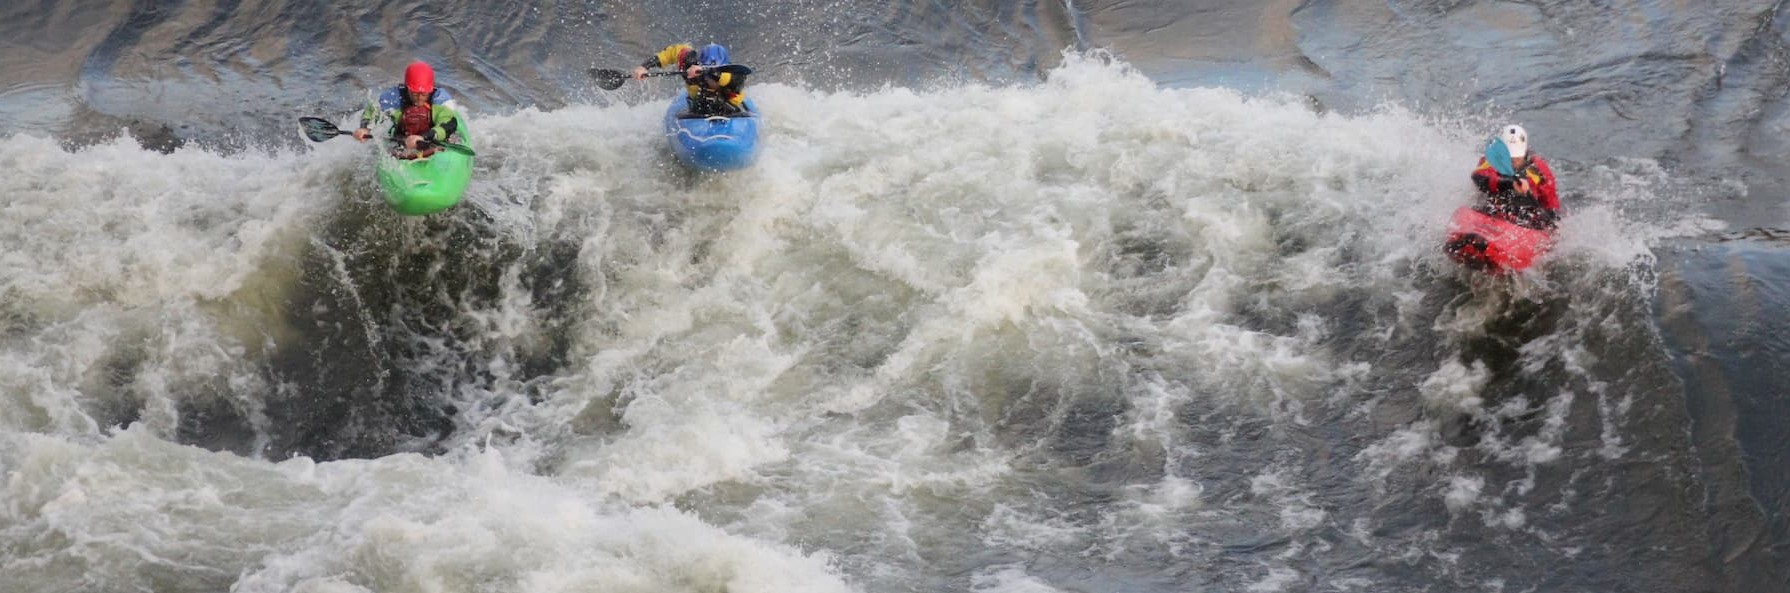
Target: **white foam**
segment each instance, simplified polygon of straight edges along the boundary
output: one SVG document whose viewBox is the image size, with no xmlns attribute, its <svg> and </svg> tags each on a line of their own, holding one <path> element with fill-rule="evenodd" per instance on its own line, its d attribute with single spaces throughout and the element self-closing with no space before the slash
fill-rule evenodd
<svg viewBox="0 0 1790 593">
<path fill-rule="evenodd" d="M 55 532 L 69 543 L 31 538 L 51 545 L 20 548 L 6 580 L 25 589 L 76 578 L 118 589 L 149 588 L 155 575 L 184 575 L 184 588 L 224 588 L 246 592 L 468 589 L 498 581 L 535 591 L 630 591 L 645 587 L 723 588 L 736 591 L 847 591 L 847 587 L 827 568 L 826 559 L 781 546 L 730 535 L 688 514 L 665 507 L 611 507 L 595 501 L 573 482 L 514 473 L 496 452 L 433 459 L 404 455 L 375 460 L 315 464 L 301 460 L 270 464 L 165 443 L 145 431 L 130 430 L 99 446 L 77 445 L 49 437 L 11 437 L 4 464 L 15 469 L 8 483 L 7 521 L 25 534 Z M 69 554 L 80 554 L 86 562 L 58 562 Z"/>
<path fill-rule="evenodd" d="M 1427 288 L 1404 271 L 1445 263 L 1435 248 L 1447 214 L 1472 194 L 1466 176 L 1482 134 L 1394 107 L 1356 116 L 1313 112 L 1301 97 L 1253 97 L 1222 89 L 1167 89 L 1106 58 L 1071 56 L 1042 86 L 830 93 L 771 83 L 752 87 L 765 116 L 764 154 L 754 168 L 725 175 L 689 176 L 668 162 L 657 127 L 664 100 L 479 117 L 479 176 L 464 205 L 489 215 L 490 237 L 532 253 L 571 247 L 570 277 L 586 288 L 561 305 L 571 319 L 545 318 L 522 271 L 507 270 L 488 309 L 458 311 L 451 322 L 476 329 L 478 353 L 444 352 L 439 369 L 475 359 L 496 378 L 442 397 L 465 403 L 447 455 L 322 463 L 250 460 L 169 445 L 187 397 L 225 398 L 250 416 L 275 386 L 258 383 L 267 345 L 287 339 L 281 300 L 322 221 L 350 200 L 367 199 L 365 147 L 340 141 L 300 155 L 145 153 L 126 140 L 71 154 L 40 138 L 1 138 L 0 291 L 7 298 L 0 354 L 0 426 L 13 524 L 73 534 L 71 547 L 29 550 L 42 559 L 89 553 L 101 560 L 85 569 L 115 589 L 140 588 L 145 561 L 218 589 L 323 593 L 433 589 L 827 591 L 894 588 L 934 546 L 994 544 L 1008 551 L 1083 548 L 1116 555 L 1135 545 L 1198 550 L 1201 522 L 1235 520 L 1242 511 L 1203 501 L 1206 457 L 1184 437 L 1203 409 L 1309 426 L 1313 400 L 1351 397 L 1359 380 L 1392 370 L 1330 350 L 1359 296 L 1398 313 L 1361 330 L 1382 337 L 1413 331 L 1465 332 L 1484 310 L 1430 323 L 1417 319 Z M 1128 487 L 1090 522 L 1047 512 L 1035 470 L 1069 462 L 1053 440 L 1074 406 L 1116 411 L 1107 452 L 1137 453 L 1154 478 Z M 1661 199 L 1638 189 L 1630 202 L 1603 193 L 1568 216 L 1563 258 L 1614 270 L 1645 258 L 1652 237 L 1694 231 L 1630 219 L 1626 204 Z M 1300 535 L 1336 520 L 1292 470 L 1268 469 L 1249 485 L 1271 507 L 1264 531 L 1294 538 L 1286 553 L 1311 555 L 1318 545 Z M 1459 462 L 1433 422 L 1418 420 L 1375 435 L 1354 459 L 1381 489 L 1404 467 Z M 1485 369 L 1445 361 L 1414 389 L 1433 410 L 1519 414 L 1480 408 Z M 1514 445 L 1493 434 L 1482 445 L 1504 464 L 1560 463 L 1564 409 L 1550 407 L 1547 430 Z M 1471 477 L 1434 491 L 1456 513 L 1479 507 L 1490 524 L 1522 528 L 1522 509 L 1493 509 Z M 563 368 L 524 387 L 513 361 L 565 330 L 571 343 Z M 1005 565 L 978 568 L 978 591 L 1053 591 L 1038 577 Z M 1293 590 L 1307 577 L 1274 565 L 1248 577 L 1250 590 Z M 145 361 L 132 381 L 116 386 L 106 364 L 124 353 Z M 107 425 L 129 416 L 141 425 L 113 436 Z M 79 575 L 42 572 L 43 582 L 65 583 Z"/>
<path fill-rule="evenodd" d="M 993 566 L 978 571 L 971 579 L 971 591 L 978 593 L 1060 593 L 1065 590 L 1054 587 L 1043 581 L 1026 573 L 1023 568 L 1014 566 Z"/>
<path fill-rule="evenodd" d="M 1452 476 L 1447 481 L 1447 487 L 1443 498 L 1446 506 L 1451 512 L 1460 512 L 1472 507 L 1479 500 L 1485 485 L 1484 478 L 1480 476 Z"/>
</svg>

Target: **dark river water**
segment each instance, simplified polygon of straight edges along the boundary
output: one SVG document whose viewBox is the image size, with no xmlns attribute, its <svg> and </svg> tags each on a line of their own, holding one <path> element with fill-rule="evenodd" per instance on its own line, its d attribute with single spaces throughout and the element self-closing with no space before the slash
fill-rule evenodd
<svg viewBox="0 0 1790 593">
<path fill-rule="evenodd" d="M 934 592 L 1427 591 L 1790 592 L 1790 210 L 1786 210 L 1790 69 L 1783 5 L 1764 1 L 1009 2 L 350 2 L 0 1 L 0 592 Z M 478 156 L 466 201 L 441 215 L 403 218 L 382 205 L 368 145 L 303 140 L 295 119 L 313 114 L 343 124 L 412 60 L 428 60 L 463 106 Z M 1467 175 L 1486 136 L 1519 122 L 1558 172 L 1566 212 L 1557 248 L 1532 272 L 1492 279 L 1458 269 L 1437 250 L 1448 214 L 1472 196 Z M 717 41 L 754 70 L 748 92 L 764 113 L 763 155 L 748 171 L 696 175 L 675 165 L 657 126 L 676 85 L 660 77 L 601 91 L 589 68 L 629 68 L 668 43 Z"/>
</svg>

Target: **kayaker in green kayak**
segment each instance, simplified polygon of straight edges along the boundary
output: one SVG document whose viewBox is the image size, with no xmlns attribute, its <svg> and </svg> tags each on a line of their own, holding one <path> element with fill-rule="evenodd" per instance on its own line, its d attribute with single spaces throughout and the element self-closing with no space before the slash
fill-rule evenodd
<svg viewBox="0 0 1790 593">
<path fill-rule="evenodd" d="M 745 95 L 743 91 L 746 75 L 733 71 L 716 67 L 730 65 L 728 50 L 723 45 L 710 43 L 698 51 L 689 44 L 672 44 L 650 57 L 632 72 L 636 80 L 644 80 L 649 68 L 675 67 L 684 73 L 683 77 L 687 87 L 689 109 L 692 114 L 700 116 L 720 115 L 729 116 L 744 112 Z"/>
<path fill-rule="evenodd" d="M 394 158 L 409 159 L 426 157 L 441 149 L 435 141 L 454 141 L 460 126 L 456 103 L 447 91 L 436 87 L 434 72 L 431 66 L 421 61 L 415 61 L 406 68 L 403 84 L 385 90 L 363 112 L 359 128 L 352 133 L 355 139 L 364 142 L 371 137 L 370 126 L 376 118 L 382 117 L 392 122 L 391 138 L 395 145 L 391 151 Z"/>
</svg>

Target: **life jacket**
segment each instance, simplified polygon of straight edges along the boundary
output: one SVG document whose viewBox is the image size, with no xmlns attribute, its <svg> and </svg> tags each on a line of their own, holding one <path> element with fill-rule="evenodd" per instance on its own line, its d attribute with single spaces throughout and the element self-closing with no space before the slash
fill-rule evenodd
<svg viewBox="0 0 1790 593">
<path fill-rule="evenodd" d="M 1527 179 L 1531 185 L 1538 186 L 1546 181 L 1539 169 L 1534 163 L 1533 158 L 1526 163 L 1524 168 L 1516 172 L 1521 176 Z"/>
<path fill-rule="evenodd" d="M 432 106 L 428 104 L 417 104 L 404 107 L 399 124 L 399 129 L 402 135 L 422 135 L 428 132 L 433 126 L 433 114 Z"/>
<path fill-rule="evenodd" d="M 745 109 L 743 88 L 746 76 L 707 69 L 695 78 L 686 77 L 687 95 L 693 115 L 723 115 L 741 112 Z M 714 88 L 708 88 L 707 84 L 713 84 Z"/>
<path fill-rule="evenodd" d="M 1551 170 L 1539 155 L 1531 155 L 1524 167 L 1516 171 L 1515 177 L 1503 177 L 1482 157 L 1472 176 L 1476 184 L 1484 194 L 1485 202 L 1476 209 L 1485 214 L 1506 220 L 1532 229 L 1551 230 L 1555 227 L 1559 214 L 1559 204 Z M 1511 186 L 1516 179 L 1527 180 L 1531 188 L 1529 194 L 1518 194 Z"/>
</svg>

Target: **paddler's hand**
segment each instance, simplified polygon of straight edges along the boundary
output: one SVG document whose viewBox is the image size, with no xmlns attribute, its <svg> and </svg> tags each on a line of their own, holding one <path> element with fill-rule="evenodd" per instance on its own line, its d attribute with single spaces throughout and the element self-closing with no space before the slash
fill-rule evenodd
<svg viewBox="0 0 1790 593">
<path fill-rule="evenodd" d="M 1528 179 L 1519 178 L 1516 182 L 1515 189 L 1520 195 L 1531 195 L 1531 186 Z"/>
<path fill-rule="evenodd" d="M 636 81 L 644 80 L 648 72 L 648 70 L 643 66 L 638 66 L 632 70 L 632 76 Z"/>
<path fill-rule="evenodd" d="M 353 131 L 352 137 L 361 142 L 365 142 L 370 136 L 370 130 L 366 128 L 360 128 Z"/>
<path fill-rule="evenodd" d="M 685 72 L 687 78 L 695 78 L 699 76 L 705 68 L 699 65 L 691 65 Z"/>
<path fill-rule="evenodd" d="M 418 150 L 417 145 L 425 140 L 419 135 L 407 135 L 404 140 L 404 144 L 406 148 L 413 151 Z"/>
</svg>

